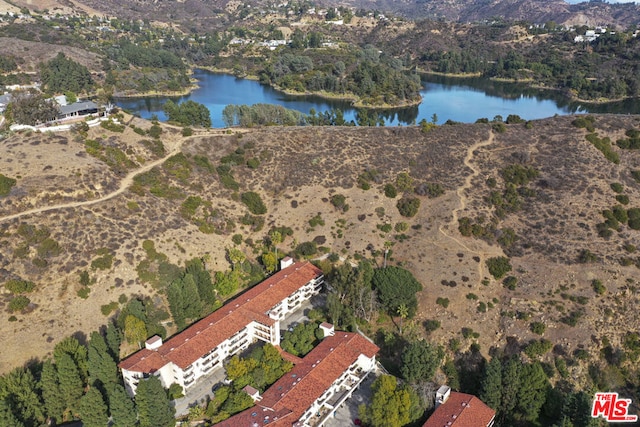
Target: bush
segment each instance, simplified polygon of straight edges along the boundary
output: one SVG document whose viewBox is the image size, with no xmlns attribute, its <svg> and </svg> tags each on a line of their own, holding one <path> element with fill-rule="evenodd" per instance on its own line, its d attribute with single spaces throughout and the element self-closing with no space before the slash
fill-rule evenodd
<svg viewBox="0 0 640 427">
<path fill-rule="evenodd" d="M 447 298 L 438 297 L 436 301 L 436 304 L 440 305 L 444 308 L 447 308 L 450 302 L 451 301 Z"/>
<path fill-rule="evenodd" d="M 405 197 L 397 201 L 396 205 L 400 214 L 406 217 L 412 217 L 416 215 L 419 209 L 420 205 L 420 201 L 418 198 L 410 197 Z"/>
<path fill-rule="evenodd" d="M 182 136 L 184 137 L 188 137 L 193 135 L 193 130 L 189 127 L 184 127 L 182 130 Z"/>
<path fill-rule="evenodd" d="M 604 295 L 602 294 L 606 293 L 606 288 L 599 279 L 595 279 L 592 281 L 592 285 L 594 292 L 599 295 Z"/>
<path fill-rule="evenodd" d="M 532 359 L 543 355 L 549 351 L 550 351 L 553 346 L 552 342 L 548 340 L 543 339 L 539 340 L 533 340 L 525 347 L 524 351 L 526 355 Z"/>
<path fill-rule="evenodd" d="M 336 208 L 339 210 L 345 211 L 345 213 L 348 209 L 348 204 L 346 204 L 346 199 L 344 195 L 340 194 L 334 194 L 330 199 L 331 204 Z"/>
<path fill-rule="evenodd" d="M 257 215 L 262 215 L 266 213 L 267 209 L 260 197 L 257 193 L 253 192 L 246 192 L 241 194 L 241 200 L 247 207 L 252 214 Z"/>
<path fill-rule="evenodd" d="M 534 333 L 538 335 L 543 335 L 546 329 L 546 325 L 542 322 L 532 322 L 530 325 L 530 330 Z"/>
<path fill-rule="evenodd" d="M 485 313 L 487 311 L 487 307 L 486 303 L 482 302 L 480 302 L 477 307 L 477 312 L 481 313 Z"/>
<path fill-rule="evenodd" d="M 623 185 L 620 183 L 616 182 L 610 184 L 611 189 L 616 193 L 622 193 L 624 189 Z"/>
<path fill-rule="evenodd" d="M 19 294 L 32 292 L 35 287 L 35 285 L 32 281 L 17 280 L 9 280 L 4 285 L 7 290 L 14 294 Z"/>
<path fill-rule="evenodd" d="M 26 308 L 30 303 L 31 302 L 29 298 L 25 296 L 21 295 L 20 295 L 11 299 L 8 306 L 10 312 L 15 312 L 20 311 Z"/>
<path fill-rule="evenodd" d="M 510 290 L 515 290 L 517 285 L 518 280 L 516 277 L 512 276 L 509 276 L 503 280 L 503 285 Z"/>
<path fill-rule="evenodd" d="M 311 241 L 312 242 L 304 242 L 300 244 L 296 247 L 296 252 L 303 256 L 309 256 L 313 255 L 317 253 L 317 247 L 316 243 Z"/>
<path fill-rule="evenodd" d="M 110 314 L 118 308 L 119 304 L 119 303 L 115 301 L 108 304 L 102 305 L 101 308 L 101 312 L 104 316 L 108 316 Z"/>
<path fill-rule="evenodd" d="M 89 295 L 90 291 L 90 288 L 86 287 L 84 287 L 77 291 L 78 298 L 79 297 L 83 299 L 87 299 Z"/>
<path fill-rule="evenodd" d="M 510 264 L 509 258 L 503 257 L 494 257 L 486 260 L 486 264 L 489 270 L 489 273 L 497 280 L 498 280 L 505 276 L 506 273 L 512 270 L 512 266 Z"/>
<path fill-rule="evenodd" d="M 246 163 L 247 167 L 251 169 L 255 169 L 260 165 L 260 161 L 256 158 L 249 158 Z"/>
<path fill-rule="evenodd" d="M 0 173 L 0 197 L 2 197 L 7 196 L 10 192 L 11 188 L 16 185 L 16 180 L 8 177 Z"/>
<path fill-rule="evenodd" d="M 384 193 L 386 197 L 391 198 L 395 198 L 397 195 L 397 191 L 396 187 L 392 184 L 388 183 L 390 184 L 386 184 L 384 188 Z"/>
<path fill-rule="evenodd" d="M 623 205 L 628 205 L 630 200 L 629 201 L 629 197 L 627 195 L 619 194 L 615 196 L 616 200 L 617 201 Z"/>
<path fill-rule="evenodd" d="M 441 322 L 437 320 L 431 319 L 427 320 L 425 320 L 423 324 L 426 331 L 429 333 L 438 329 L 441 327 Z"/>
</svg>

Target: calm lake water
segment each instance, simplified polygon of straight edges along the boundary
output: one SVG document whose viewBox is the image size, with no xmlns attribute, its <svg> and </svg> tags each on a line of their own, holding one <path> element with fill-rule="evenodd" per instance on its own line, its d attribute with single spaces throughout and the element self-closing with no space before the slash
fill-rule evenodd
<svg viewBox="0 0 640 427">
<path fill-rule="evenodd" d="M 436 76 L 425 76 L 423 81 L 422 102 L 419 106 L 400 109 L 379 111 L 388 126 L 413 124 L 425 119 L 429 122 L 435 113 L 440 124 L 450 119 L 459 122 L 474 122 L 479 118 L 493 119 L 497 114 L 504 118 L 515 113 L 524 119 L 530 120 L 565 114 L 592 112 L 597 113 L 640 114 L 640 100 L 636 99 L 623 102 L 596 105 L 571 102 L 552 91 L 533 90 L 517 84 L 492 81 L 480 78 L 465 79 Z M 355 120 L 356 111 L 349 102 L 329 100 L 314 96 L 290 96 L 252 80 L 240 79 L 230 75 L 215 73 L 204 70 L 196 70 L 193 75 L 199 82 L 199 88 L 188 95 L 180 97 L 122 98 L 114 100 L 118 106 L 148 119 L 155 115 L 162 121 L 167 119 L 161 108 L 168 98 L 178 102 L 190 100 L 203 104 L 210 110 L 213 127 L 224 127 L 222 111 L 226 105 L 263 103 L 276 104 L 308 114 L 313 108 L 317 113 L 333 109 L 342 109 L 346 121 Z"/>
</svg>

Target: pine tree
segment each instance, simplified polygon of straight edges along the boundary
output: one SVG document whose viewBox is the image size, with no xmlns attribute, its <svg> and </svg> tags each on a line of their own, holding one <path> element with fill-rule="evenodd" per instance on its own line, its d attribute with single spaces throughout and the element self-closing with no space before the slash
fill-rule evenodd
<svg viewBox="0 0 640 427">
<path fill-rule="evenodd" d="M 188 274 L 182 279 L 183 288 L 184 314 L 186 318 L 192 319 L 196 319 L 200 318 L 202 311 L 202 304 L 195 281 L 192 275 Z"/>
<path fill-rule="evenodd" d="M 56 367 L 50 360 L 46 360 L 43 364 L 39 386 L 41 391 L 44 402 L 44 406 L 48 417 L 54 420 L 57 423 L 62 422 L 65 409 L 65 403 L 60 391 L 59 384 L 58 375 Z"/>
<path fill-rule="evenodd" d="M 527 421 L 533 421 L 537 420 L 542 406 L 545 402 L 546 398 L 547 389 L 549 385 L 547 377 L 540 363 L 536 361 L 530 364 L 524 365 L 521 372 L 521 387 L 518 394 L 518 400 L 517 409 Z"/>
<path fill-rule="evenodd" d="M 175 422 L 174 416 L 175 412 L 175 408 L 171 405 L 166 393 L 159 379 L 152 375 L 150 378 L 139 382 L 136 392 L 136 402 L 138 409 L 138 414 L 140 427 L 166 427 L 173 426 Z"/>
<path fill-rule="evenodd" d="M 0 426 L 15 427 L 24 427 L 24 423 L 19 420 L 12 411 L 10 405 L 4 399 L 0 399 Z"/>
<path fill-rule="evenodd" d="M 11 409 L 14 415 L 23 423 L 29 425 L 37 425 L 45 421 L 44 412 L 42 406 L 42 402 L 37 392 L 38 385 L 34 376 L 31 370 L 27 368 L 21 367 L 13 370 L 0 379 L 0 399 L 4 399 Z"/>
<path fill-rule="evenodd" d="M 512 423 L 507 421 L 512 419 L 518 400 L 518 395 L 521 385 L 521 378 L 522 362 L 516 357 L 512 357 L 503 365 L 502 376 L 502 396 L 501 415 L 506 426 Z"/>
<path fill-rule="evenodd" d="M 79 405 L 79 414 L 84 427 L 105 427 L 108 419 L 107 411 L 107 407 L 104 401 L 104 397 L 98 389 L 92 386 L 80 400 Z"/>
<path fill-rule="evenodd" d="M 118 379 L 118 369 L 116 364 L 111 356 L 107 345 L 102 335 L 98 332 L 94 331 L 91 335 L 88 352 L 88 363 L 87 363 L 90 380 L 92 385 L 98 383 L 104 386 L 117 383 Z"/>
<path fill-rule="evenodd" d="M 170 284 L 167 290 L 167 296 L 170 310 L 175 323 L 178 329 L 181 330 L 186 326 L 186 321 L 184 311 L 184 303 L 182 290 L 181 283 L 178 279 Z"/>
<path fill-rule="evenodd" d="M 193 276 L 197 285 L 200 298 L 205 305 L 212 306 L 216 301 L 214 289 L 210 273 L 205 268 L 203 261 L 197 258 L 195 258 L 188 262 L 187 261 L 186 269 L 186 273 Z"/>
<path fill-rule="evenodd" d="M 480 397 L 481 400 L 490 407 L 496 410 L 500 407 L 502 395 L 502 365 L 500 361 L 497 357 L 495 357 L 487 364 L 486 364 L 481 386 L 482 387 Z"/>
<path fill-rule="evenodd" d="M 79 401 L 83 394 L 84 385 L 77 366 L 72 357 L 67 353 L 61 353 L 56 360 L 56 365 L 58 373 L 59 384 L 61 395 L 65 403 L 65 407 L 74 415 L 77 411 Z"/>
<path fill-rule="evenodd" d="M 125 390 L 120 384 L 116 384 L 113 388 L 111 393 L 109 396 L 109 408 L 112 419 L 112 427 L 134 427 L 137 423 L 137 416 L 134 403 Z"/>
<path fill-rule="evenodd" d="M 111 355 L 115 362 L 118 362 L 120 359 L 120 346 L 123 338 L 122 333 L 116 326 L 113 322 L 109 322 L 106 329 L 105 334 L 105 340 L 108 347 Z"/>
<path fill-rule="evenodd" d="M 73 337 L 67 337 L 59 342 L 54 348 L 54 359 L 57 364 L 63 352 L 71 356 L 77 367 L 83 381 L 87 380 L 87 348 L 79 343 L 77 339 Z"/>
<path fill-rule="evenodd" d="M 147 331 L 146 326 L 144 321 L 133 315 L 129 315 L 125 318 L 124 327 L 124 335 L 128 343 L 136 343 L 140 346 L 142 341 L 146 340 L 147 336 Z"/>
</svg>

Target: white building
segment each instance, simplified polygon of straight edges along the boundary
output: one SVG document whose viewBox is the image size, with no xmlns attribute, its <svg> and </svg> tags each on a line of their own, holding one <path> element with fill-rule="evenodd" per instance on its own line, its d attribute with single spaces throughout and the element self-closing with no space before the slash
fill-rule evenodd
<svg viewBox="0 0 640 427">
<path fill-rule="evenodd" d="M 294 264 L 292 258 L 283 259 L 280 271 L 237 297 L 219 309 L 163 343 L 161 338 L 157 336 L 151 338 L 145 343 L 146 347 L 119 363 L 128 393 L 134 395 L 139 379 L 154 375 L 158 377 L 167 389 L 171 384 L 177 383 L 187 390 L 195 384 L 199 378 L 220 367 L 225 359 L 244 350 L 253 342 L 259 340 L 276 345 L 280 343 L 280 323 L 286 316 L 300 308 L 302 304 L 320 291 L 324 280 L 322 271 L 308 262 Z"/>
<path fill-rule="evenodd" d="M 348 399 L 370 372 L 375 370 L 375 356 L 379 348 L 359 334 L 337 331 L 332 335 L 326 336 L 321 343 L 302 359 L 292 360 L 295 364 L 294 368 L 277 381 L 261 396 L 253 394 L 254 389 L 247 390 L 255 401 L 254 406 L 216 425 L 222 427 L 252 426 L 257 427 L 318 427 L 323 425 L 344 402 Z"/>
</svg>

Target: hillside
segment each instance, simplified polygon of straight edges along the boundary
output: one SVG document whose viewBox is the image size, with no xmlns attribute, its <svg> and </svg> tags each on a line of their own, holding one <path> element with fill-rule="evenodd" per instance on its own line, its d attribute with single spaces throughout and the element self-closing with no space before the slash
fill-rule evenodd
<svg viewBox="0 0 640 427">
<path fill-rule="evenodd" d="M 183 138 L 177 129 L 163 125 L 162 148 L 127 128 L 124 133 L 93 128 L 87 137 L 103 147 L 98 158 L 88 155 L 82 134 L 14 134 L 0 142 L 0 172 L 18 181 L 8 196 L 0 199 L 0 284 L 15 278 L 34 282 L 30 305 L 0 326 L 6 349 L 0 357 L 0 373 L 49 353 L 57 342 L 72 333 L 82 337 L 108 321 L 100 308 L 110 303 L 115 310 L 121 296 L 152 295 L 157 306 L 166 310 L 166 304 L 150 278 L 162 274 L 143 241 L 148 240 L 174 264 L 206 255 L 208 269 L 226 271 L 225 248 L 238 247 L 251 259 L 262 254 L 262 242 L 271 226 L 290 227 L 294 233 L 279 246 L 282 253 L 293 251 L 299 243 L 311 241 L 347 258 L 367 257 L 382 265 L 384 247 L 391 247 L 390 263 L 406 266 L 424 286 L 415 325 L 420 335 L 422 321 L 438 319 L 442 327 L 431 333 L 431 339 L 444 344 L 457 337 L 465 347 L 477 341 L 483 351 L 539 337 L 530 331 L 532 321 L 545 324 L 544 337 L 557 344 L 555 354 L 567 354 L 586 348 L 595 358 L 604 339 L 618 347 L 627 331 L 640 327 L 637 310 L 639 273 L 635 251 L 640 232 L 620 222 L 611 233 L 601 233 L 602 212 L 617 205 L 616 196 L 628 196 L 628 208 L 640 207 L 640 186 L 630 173 L 640 162 L 640 152 L 612 148 L 620 157 L 619 165 L 608 161 L 585 137 L 586 132 L 571 125 L 572 117 L 557 117 L 525 124 L 507 125 L 503 134 L 488 124 L 443 126 L 423 134 L 419 128 L 272 128 L 244 130 L 229 134 L 212 130 Z M 400 172 L 408 172 L 413 182 L 407 189 L 437 183 L 446 191 L 435 198 L 417 195 L 422 205 L 414 218 L 401 217 L 396 206 L 398 199 L 386 197 L 382 186 L 394 182 Z M 640 118 L 631 116 L 597 116 L 594 124 L 599 137 L 623 138 L 626 130 L 640 127 Z M 490 276 L 485 260 L 506 254 L 511 257 L 513 289 Z M 500 172 L 513 165 L 537 170 L 537 176 L 511 194 Z M 267 206 L 263 229 L 239 199 L 239 192 L 257 191 Z M 223 181 L 214 168 L 235 149 L 237 165 L 230 170 L 239 190 L 229 189 L 228 176 Z M 337 209 L 329 200 L 335 194 L 343 195 L 350 209 Z M 200 197 L 202 202 L 191 212 L 182 204 L 187 196 Z M 78 277 L 85 270 L 93 283 L 85 290 Z M 469 238 L 461 227 L 466 217 L 475 226 Z M 10 293 L 3 288 L 2 308 L 6 319 Z M 472 328 L 478 337 L 460 336 L 463 328 Z M 236 156 L 259 161 L 248 168 Z M 575 365 L 575 378 L 585 377 L 582 365 Z M 594 279 L 605 287 L 602 295 L 594 291 Z M 130 124 L 148 129 L 149 123 L 136 119 Z M 451 301 L 446 308 L 436 303 L 439 298 Z M 495 200 L 502 192 L 502 206 Z M 236 233 L 243 241 L 234 243 Z"/>
</svg>

